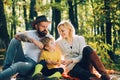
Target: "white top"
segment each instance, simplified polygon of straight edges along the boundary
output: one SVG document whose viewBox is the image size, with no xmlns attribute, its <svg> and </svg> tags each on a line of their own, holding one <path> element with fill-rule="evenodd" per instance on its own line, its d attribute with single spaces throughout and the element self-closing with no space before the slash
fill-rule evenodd
<svg viewBox="0 0 120 80">
<path fill-rule="evenodd" d="M 56 42 L 61 49 L 62 53 L 64 57 L 64 59 L 72 59 L 73 60 L 73 64 L 72 62 L 71 64 L 67 66 L 68 71 L 70 71 L 75 65 L 77 63 L 82 59 L 82 53 L 83 49 L 86 45 L 86 43 L 84 37 L 82 36 L 75 35 L 73 38 L 73 43 L 71 45 L 64 39 L 60 39 L 62 38 L 57 39 Z"/>
<path fill-rule="evenodd" d="M 23 48 L 25 56 L 30 58 L 34 60 L 36 63 L 38 60 L 38 58 L 40 54 L 40 50 L 41 51 L 38 47 L 38 45 L 37 47 L 34 43 L 24 42 L 24 50 Z M 37 40 L 40 40 L 40 37 L 38 37 L 38 34 L 36 30 L 28 30 L 30 31 L 26 31 L 25 34 L 31 38 L 33 38 Z"/>
</svg>

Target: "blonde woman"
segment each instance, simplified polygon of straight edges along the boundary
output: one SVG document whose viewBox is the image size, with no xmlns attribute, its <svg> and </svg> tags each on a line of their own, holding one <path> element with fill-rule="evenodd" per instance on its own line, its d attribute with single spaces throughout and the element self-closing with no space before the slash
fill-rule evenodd
<svg viewBox="0 0 120 80">
<path fill-rule="evenodd" d="M 59 23 L 57 27 L 60 37 L 56 40 L 57 45 L 58 45 L 61 50 L 64 57 L 64 59 L 62 63 L 63 64 L 66 66 L 66 70 L 71 77 L 75 77 L 80 79 L 81 80 L 102 80 L 100 79 L 105 80 L 110 80 L 110 78 L 105 69 L 105 68 L 102 63 L 98 57 L 96 53 L 91 47 L 86 45 L 85 38 L 82 36 L 76 35 L 75 32 L 73 25 L 68 21 L 63 21 Z M 97 71 L 101 74 L 101 77 L 99 78 L 95 75 L 92 73 L 91 68 L 94 66 Z"/>
</svg>

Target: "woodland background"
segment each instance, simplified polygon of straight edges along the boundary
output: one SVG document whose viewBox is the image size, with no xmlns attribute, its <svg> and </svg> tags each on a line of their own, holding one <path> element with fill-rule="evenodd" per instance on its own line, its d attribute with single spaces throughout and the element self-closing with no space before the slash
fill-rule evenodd
<svg viewBox="0 0 120 80">
<path fill-rule="evenodd" d="M 83 35 L 86 39 L 87 43 L 95 49 L 100 57 L 100 58 L 107 69 L 109 69 L 120 70 L 120 5 L 120 1 L 118 0 L 0 0 L 0 61 L 1 65 L 3 64 L 5 53 L 10 41 L 14 36 L 16 33 L 27 30 L 33 29 L 31 26 L 31 22 L 37 17 L 35 16 L 43 15 L 43 14 L 47 16 L 52 22 L 52 23 L 49 28 L 50 33 L 56 38 L 59 37 L 57 30 L 57 25 L 60 21 L 65 20 L 70 20 L 74 26 L 76 31 L 76 34 L 81 35 Z"/>
</svg>

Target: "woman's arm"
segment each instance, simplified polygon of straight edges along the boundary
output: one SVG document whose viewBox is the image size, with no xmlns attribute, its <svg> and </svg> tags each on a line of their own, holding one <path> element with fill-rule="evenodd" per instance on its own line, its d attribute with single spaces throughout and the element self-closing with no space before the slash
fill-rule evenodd
<svg viewBox="0 0 120 80">
<path fill-rule="evenodd" d="M 59 64 L 67 65 L 73 62 L 73 60 L 71 59 L 64 60 L 64 54 L 63 56 L 62 51 L 58 44 L 56 42 L 56 48 L 59 50 L 60 54 L 60 58 L 61 58 L 59 62 Z"/>
</svg>

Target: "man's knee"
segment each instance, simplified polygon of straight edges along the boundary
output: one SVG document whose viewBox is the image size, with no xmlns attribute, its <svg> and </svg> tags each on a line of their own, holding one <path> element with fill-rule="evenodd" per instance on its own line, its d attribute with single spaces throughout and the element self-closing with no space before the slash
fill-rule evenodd
<svg viewBox="0 0 120 80">
<path fill-rule="evenodd" d="M 11 43 L 17 44 L 21 44 L 21 41 L 14 38 L 11 40 Z"/>
<path fill-rule="evenodd" d="M 27 62 L 18 62 L 14 63 L 11 67 L 13 70 L 16 70 L 16 72 L 24 74 L 28 73 L 28 72 L 34 68 L 32 64 Z"/>
</svg>

